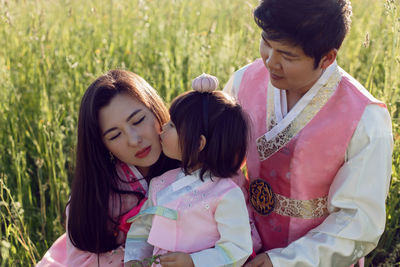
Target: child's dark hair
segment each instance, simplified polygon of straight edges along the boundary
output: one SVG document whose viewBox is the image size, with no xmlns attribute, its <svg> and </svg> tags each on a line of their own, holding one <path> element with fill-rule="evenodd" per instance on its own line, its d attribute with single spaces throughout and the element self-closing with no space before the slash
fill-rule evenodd
<svg viewBox="0 0 400 267">
<path fill-rule="evenodd" d="M 306 55 L 314 58 L 314 66 L 317 67 L 322 57 L 332 49 L 339 49 L 350 27 L 352 10 L 350 0 L 261 0 L 260 4 L 254 11 L 254 19 L 258 26 L 267 34 L 267 38 L 276 41 L 285 41 L 291 44 L 300 46 Z"/>
<path fill-rule="evenodd" d="M 248 121 L 247 116 L 238 103 L 221 91 L 215 91 L 207 93 L 203 93 L 195 91 L 189 91 L 177 97 L 172 103 L 170 109 L 171 120 L 175 125 L 178 134 L 180 147 L 182 154 L 182 168 L 187 175 L 200 163 L 201 166 L 200 177 L 203 181 L 203 174 L 208 171 L 214 176 L 222 178 L 232 177 L 239 169 L 246 155 L 248 139 Z M 206 139 L 206 145 L 200 152 L 200 138 L 203 134 Z"/>
</svg>

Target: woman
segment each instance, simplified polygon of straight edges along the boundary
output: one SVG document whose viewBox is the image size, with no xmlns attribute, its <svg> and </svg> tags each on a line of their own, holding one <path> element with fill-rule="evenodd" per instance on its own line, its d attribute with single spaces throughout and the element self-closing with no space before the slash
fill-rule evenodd
<svg viewBox="0 0 400 267">
<path fill-rule="evenodd" d="M 37 266 L 121 266 L 123 262 L 123 246 L 129 225 L 125 223 L 126 218 L 135 215 L 144 201 L 150 179 L 178 166 L 177 162 L 166 157 L 162 153 L 159 138 L 161 126 L 169 120 L 168 112 L 161 99 L 156 92 L 147 82 L 137 75 L 131 72 L 120 70 L 113 70 L 93 81 L 85 93 L 81 103 L 78 126 L 78 138 L 75 174 L 71 190 L 71 195 L 67 211 L 67 232 L 56 241 Z"/>
</svg>

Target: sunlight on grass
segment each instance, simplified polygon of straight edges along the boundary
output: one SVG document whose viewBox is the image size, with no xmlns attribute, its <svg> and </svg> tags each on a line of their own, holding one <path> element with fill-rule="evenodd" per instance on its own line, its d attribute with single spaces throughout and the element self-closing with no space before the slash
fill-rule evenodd
<svg viewBox="0 0 400 267">
<path fill-rule="evenodd" d="M 31 265 L 37 262 L 56 238 L 64 232 L 64 211 L 68 198 L 74 163 L 74 152 L 78 109 L 81 96 L 93 79 L 111 68 L 124 68 L 135 72 L 144 77 L 168 102 L 181 92 L 190 88 L 191 79 L 204 72 L 218 76 L 222 88 L 233 71 L 258 57 L 259 31 L 252 19 L 252 10 L 257 4 L 256 0 L 249 1 L 139 0 L 116 1 L 40 0 L 9 1 L 0 0 L 0 180 L 1 237 L 0 244 L 1 266 L 19 265 Z M 395 143 L 392 184 L 387 204 L 388 219 L 386 229 L 378 247 L 367 257 L 367 263 L 375 265 L 379 263 L 394 264 L 400 251 L 399 245 L 400 205 L 400 136 L 399 132 L 400 50 L 400 0 L 353 0 L 353 26 L 339 54 L 338 63 L 378 98 L 385 102 L 392 117 Z"/>
</svg>

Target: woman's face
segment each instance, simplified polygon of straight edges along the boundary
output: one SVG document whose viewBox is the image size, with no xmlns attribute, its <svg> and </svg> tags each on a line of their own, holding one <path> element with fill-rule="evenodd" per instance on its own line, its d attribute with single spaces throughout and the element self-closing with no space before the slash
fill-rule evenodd
<svg viewBox="0 0 400 267">
<path fill-rule="evenodd" d="M 136 166 L 143 175 L 147 175 L 149 169 L 158 159 L 161 153 L 161 148 L 159 136 L 161 128 L 157 120 L 154 115 L 144 104 L 140 102 L 134 97 L 127 94 L 117 94 L 108 105 L 100 109 L 99 114 L 99 122 L 103 141 L 108 150 L 116 157 L 123 162 Z"/>
</svg>

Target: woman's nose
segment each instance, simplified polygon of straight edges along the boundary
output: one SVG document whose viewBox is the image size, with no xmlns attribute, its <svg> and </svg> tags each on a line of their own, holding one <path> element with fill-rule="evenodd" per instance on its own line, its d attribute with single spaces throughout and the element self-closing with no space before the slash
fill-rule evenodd
<svg viewBox="0 0 400 267">
<path fill-rule="evenodd" d="M 136 146 L 140 144 L 142 142 L 142 138 L 140 134 L 136 131 L 131 131 L 130 133 L 129 131 L 128 140 L 128 145 L 132 146 Z"/>
</svg>

